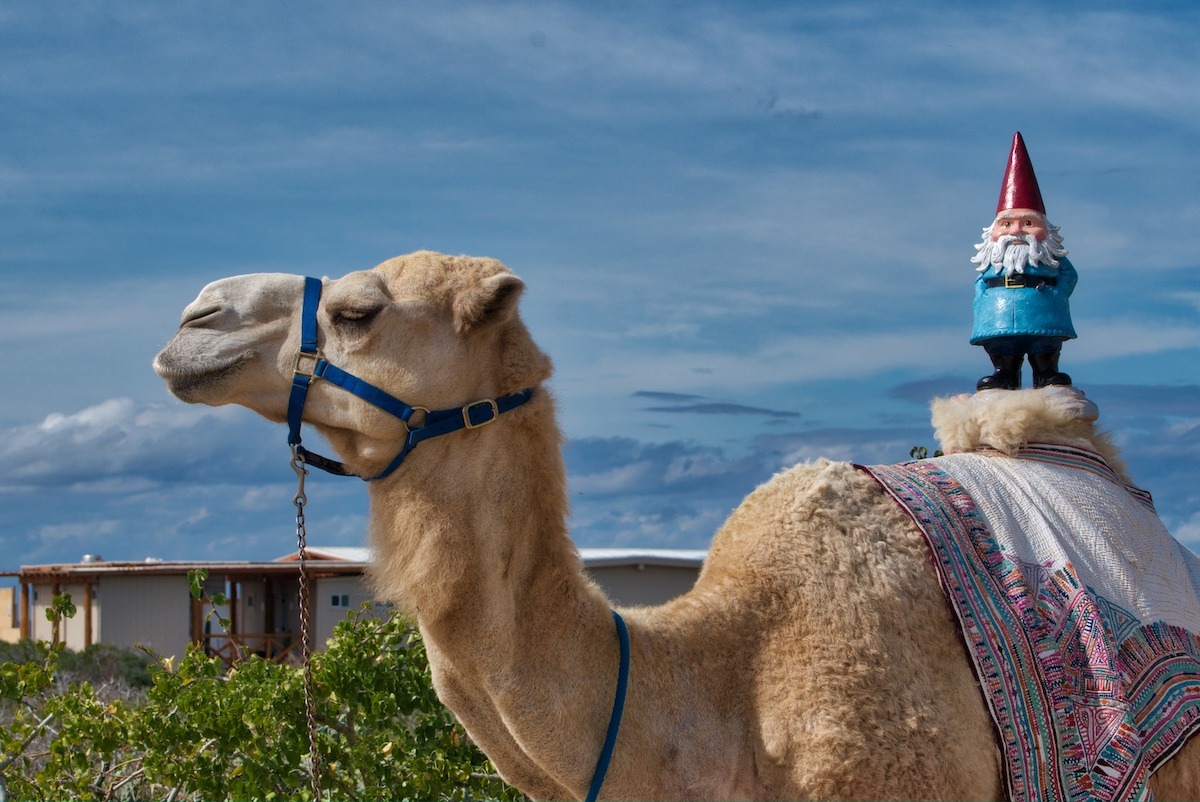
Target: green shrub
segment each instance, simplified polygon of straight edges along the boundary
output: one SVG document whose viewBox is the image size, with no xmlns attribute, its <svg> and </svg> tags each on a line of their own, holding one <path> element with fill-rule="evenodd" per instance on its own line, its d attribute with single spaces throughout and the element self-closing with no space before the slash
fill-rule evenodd
<svg viewBox="0 0 1200 802">
<path fill-rule="evenodd" d="M 62 647 L 27 643 L 12 648 L 0 666 L 0 799 L 142 799 L 209 800 L 234 799 L 311 799 L 302 670 L 252 657 L 229 669 L 194 646 L 179 660 L 163 659 L 148 669 L 144 697 L 133 701 L 101 698 L 87 672 L 114 669 L 136 680 L 140 670 L 120 650 L 100 650 L 90 655 L 93 666 L 63 688 L 58 680 L 69 658 Z M 520 793 L 505 785 L 433 694 L 423 645 L 415 629 L 401 619 L 379 620 L 364 608 L 338 624 L 326 650 L 313 655 L 313 672 L 324 795 L 333 799 L 522 799 Z"/>
<path fill-rule="evenodd" d="M 79 652 L 64 650 L 60 664 L 60 671 L 72 681 L 88 681 L 96 685 L 105 684 L 116 684 L 135 690 L 148 688 L 152 682 L 151 669 L 157 662 L 154 657 L 141 650 L 102 644 L 94 644 Z"/>
</svg>

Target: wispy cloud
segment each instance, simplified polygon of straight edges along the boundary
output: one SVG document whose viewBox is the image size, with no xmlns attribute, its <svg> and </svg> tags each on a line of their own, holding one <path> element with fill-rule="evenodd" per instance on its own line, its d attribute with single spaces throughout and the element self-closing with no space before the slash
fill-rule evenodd
<svg viewBox="0 0 1200 802">
<path fill-rule="evenodd" d="M 6 498 L 9 511 L 3 537 L 5 569 L 21 564 L 75 560 L 84 552 L 99 552 L 112 559 L 170 558 L 267 559 L 288 552 L 294 523 L 291 497 L 295 489 L 281 432 L 242 410 L 141 404 L 119 397 L 74 412 L 52 413 L 36 424 L 14 427 L 0 433 L 0 497 Z M 309 486 L 315 502 L 309 512 L 312 533 L 326 543 L 361 544 L 365 536 L 365 496 L 359 482 L 329 482 L 315 476 Z"/>
<path fill-rule="evenodd" d="M 268 447 L 267 427 L 246 411 L 229 408 L 214 410 L 183 406 L 139 405 L 129 398 L 116 398 L 73 413 L 50 413 L 38 424 L 9 428 L 0 444 L 0 491 L 11 492 L 27 487 L 99 490 L 98 480 L 107 483 L 126 482 L 127 492 L 141 491 L 147 482 L 157 485 L 201 480 L 226 482 L 238 477 L 258 478 L 270 462 L 284 463 L 284 457 L 269 462 L 267 453 L 282 453 L 281 438 L 270 438 L 273 448 Z"/>
<path fill-rule="evenodd" d="M 1069 6 L 1028 10 L 1014 46 L 1006 8 L 867 2 L 739 4 L 704 0 L 686 6 L 481 1 L 428 7 L 373 2 L 335 8 L 304 0 L 287 13 L 255 3 L 196 6 L 123 0 L 99 6 L 12 4 L 0 13 L 9 46 L 0 51 L 0 260 L 6 280 L 0 311 L 10 377 L 0 404 L 0 492 L 22 501 L 2 534 L 6 554 L 34 554 L 13 541 L 43 542 L 42 556 L 92 527 L 132 551 L 271 549 L 274 508 L 290 491 L 276 469 L 282 433 L 247 414 L 172 406 L 147 364 L 201 284 L 219 276 L 264 269 L 337 275 L 419 247 L 499 256 L 528 281 L 524 314 L 559 368 L 554 385 L 568 430 L 578 532 L 590 541 L 699 545 L 748 486 L 787 462 L 819 455 L 890 462 L 927 437 L 927 397 L 969 390 L 987 367 L 981 349 L 969 347 L 971 245 L 990 215 L 1011 130 L 1024 130 L 1055 222 L 1062 225 L 1082 280 L 1073 302 L 1080 338 L 1064 349 L 1064 368 L 1085 385 L 1172 518 L 1194 526 L 1193 371 L 1200 348 L 1194 255 L 1187 235 L 1200 221 L 1195 45 L 1200 18 L 1178 2 L 1146 2 L 1134 10 Z M 333 482 L 323 512 L 331 537 L 361 538 L 362 488 Z M 994 54 L 1018 46 L 1036 95 Z"/>
<path fill-rule="evenodd" d="M 1171 297 L 1179 300 L 1190 305 L 1200 314 L 1200 292 L 1179 292 L 1171 294 Z"/>
<path fill-rule="evenodd" d="M 79 411 L 49 414 L 40 423 L 4 430 L 0 462 L 0 493 L 9 499 L 9 521 L 1 538 L 9 560 L 23 563 L 75 559 L 86 550 L 122 560 L 148 556 L 269 558 L 290 550 L 292 477 L 282 456 L 278 429 L 235 411 L 138 404 L 127 399 L 113 399 Z M 680 440 L 650 442 L 633 438 L 596 437 L 572 440 L 566 448 L 575 538 L 583 545 L 705 546 L 723 519 L 753 488 L 784 467 L 821 457 L 868 463 L 902 462 L 914 445 L 936 446 L 923 426 L 899 425 L 805 429 L 797 421 L 795 431 L 758 434 L 740 447 L 723 448 Z M 1194 478 L 1200 471 L 1200 428 L 1195 387 L 1162 388 L 1146 397 L 1142 388 L 1115 386 L 1093 387 L 1104 421 L 1115 431 L 1136 479 L 1153 491 L 1166 522 L 1189 537 L 1200 498 Z M 366 498 L 361 482 L 314 476 L 310 490 L 312 530 L 319 543 L 357 545 L 365 538 Z M 896 387 L 895 393 L 918 400 L 923 391 L 914 383 Z"/>
<path fill-rule="evenodd" d="M 654 412 L 711 415 L 738 415 L 761 416 L 771 418 L 799 418 L 799 412 L 784 410 L 774 410 L 724 402 L 706 402 L 708 403 L 687 404 L 675 406 L 658 406 L 646 407 L 645 411 Z"/>
<path fill-rule="evenodd" d="M 697 395 L 680 393 L 638 390 L 632 393 L 633 398 L 641 398 L 658 401 L 674 403 L 686 403 L 700 401 L 705 397 Z"/>
<path fill-rule="evenodd" d="M 792 410 L 776 410 L 729 402 L 713 401 L 700 396 L 677 393 L 645 391 L 638 391 L 631 394 L 636 398 L 644 398 L 668 403 L 668 406 L 654 406 L 644 407 L 644 411 L 670 413 L 712 415 L 733 415 L 774 418 L 779 419 L 798 418 L 800 414 Z"/>
</svg>

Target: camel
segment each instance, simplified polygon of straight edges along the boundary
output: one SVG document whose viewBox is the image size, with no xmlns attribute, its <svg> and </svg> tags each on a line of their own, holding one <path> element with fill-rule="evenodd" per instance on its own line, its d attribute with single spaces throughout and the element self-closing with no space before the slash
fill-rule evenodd
<svg viewBox="0 0 1200 802">
<path fill-rule="evenodd" d="M 866 474 L 847 463 L 819 460 L 782 471 L 749 495 L 717 533 L 693 590 L 659 607 L 623 609 L 633 652 L 627 704 L 602 796 L 616 799 L 999 799 L 1005 796 L 1002 761 L 976 677 L 930 563 L 930 551 L 915 523 Z M 481 426 L 424 441 L 390 475 L 367 484 L 376 591 L 413 615 L 425 640 L 436 692 L 509 783 L 536 799 L 583 799 L 601 750 L 617 684 L 618 644 L 608 599 L 585 574 L 569 534 L 566 477 L 549 378 L 551 365 L 517 314 L 523 282 L 498 261 L 422 251 L 324 282 L 317 324 L 326 360 L 422 410 L 451 409 L 533 388 L 530 399 Z M 187 403 L 242 405 L 275 422 L 286 420 L 305 279 L 279 273 L 224 278 L 208 285 L 184 311 L 180 328 L 153 364 L 173 394 Z M 304 413 L 354 475 L 376 476 L 392 461 L 408 430 L 397 418 L 326 382 L 314 381 Z M 1022 431 L 989 431 L 969 412 L 943 415 L 942 443 L 964 450 L 988 437 L 997 449 L 1045 436 L 1090 447 L 1117 461 L 1115 448 L 1091 423 L 1071 414 L 1026 417 Z M 1200 799 L 1200 749 L 1193 741 L 1151 777 L 1152 792 L 1160 799 Z"/>
</svg>

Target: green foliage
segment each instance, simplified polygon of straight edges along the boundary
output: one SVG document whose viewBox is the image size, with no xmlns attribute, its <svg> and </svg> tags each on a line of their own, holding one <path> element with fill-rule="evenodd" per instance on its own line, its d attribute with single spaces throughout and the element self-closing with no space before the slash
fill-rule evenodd
<svg viewBox="0 0 1200 802">
<path fill-rule="evenodd" d="M 148 687 L 152 681 L 151 670 L 157 661 L 142 651 L 103 644 L 94 644 L 79 653 L 64 648 L 57 653 L 55 679 L 58 685 L 73 684 L 86 681 L 98 686 L 114 686 L 121 695 L 132 695 Z M 23 640 L 13 643 L 0 643 L 0 664 L 20 664 L 43 661 L 47 644 Z"/>
<path fill-rule="evenodd" d="M 930 457 L 927 447 L 923 446 L 915 446 L 910 450 L 909 455 L 910 459 L 915 460 L 922 460 Z M 939 457 L 944 456 L 944 452 L 939 449 L 934 452 L 933 457 Z"/>
<path fill-rule="evenodd" d="M 63 618 L 73 618 L 77 611 L 69 593 L 63 593 L 54 596 L 49 607 L 45 611 L 45 615 L 48 620 L 55 623 L 59 621 Z"/>
<path fill-rule="evenodd" d="M 97 685 L 118 685 L 130 690 L 143 690 L 152 684 L 152 669 L 157 664 L 157 660 L 143 651 L 104 644 L 93 644 L 80 652 L 66 650 L 61 654 L 60 673 L 72 682 L 87 681 Z"/>
<path fill-rule="evenodd" d="M 89 680 L 58 687 L 66 650 L 40 643 L 22 645 L 24 659 L 0 663 L 0 799 L 127 799 L 170 798 L 178 800 L 261 799 L 310 799 L 309 748 L 304 711 L 303 675 L 299 669 L 252 657 L 226 671 L 222 662 L 193 647 L 180 659 L 162 659 L 151 670 L 143 699 L 106 699 Z M 330 799 L 523 799 L 519 793 L 504 784 L 433 694 L 424 647 L 414 629 L 400 619 L 379 620 L 365 607 L 339 624 L 325 651 L 314 654 L 313 669 L 323 790 Z M 70 612 L 69 602 L 51 605 L 59 616 Z"/>
</svg>

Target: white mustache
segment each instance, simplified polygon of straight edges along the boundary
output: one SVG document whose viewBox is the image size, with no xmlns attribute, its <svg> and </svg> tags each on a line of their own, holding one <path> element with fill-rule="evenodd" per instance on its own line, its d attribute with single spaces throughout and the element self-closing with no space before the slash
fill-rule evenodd
<svg viewBox="0 0 1200 802">
<path fill-rule="evenodd" d="M 1021 236 L 1015 235 L 1003 235 L 995 241 L 997 249 L 1006 249 L 1010 244 L 1019 243 L 1027 245 L 1031 248 L 1037 248 L 1039 243 L 1035 236 L 1031 234 Z"/>
<path fill-rule="evenodd" d="M 1033 235 L 1001 235 L 994 241 L 989 239 L 985 230 L 985 239 L 975 247 L 978 252 L 971 260 L 977 265 L 976 272 L 983 272 L 993 265 L 1002 269 L 1005 276 L 1023 272 L 1028 265 L 1040 263 L 1050 267 L 1058 267 L 1058 256 L 1065 255 L 1066 251 L 1061 246 L 1061 238 L 1052 236 L 1041 242 Z"/>
</svg>

